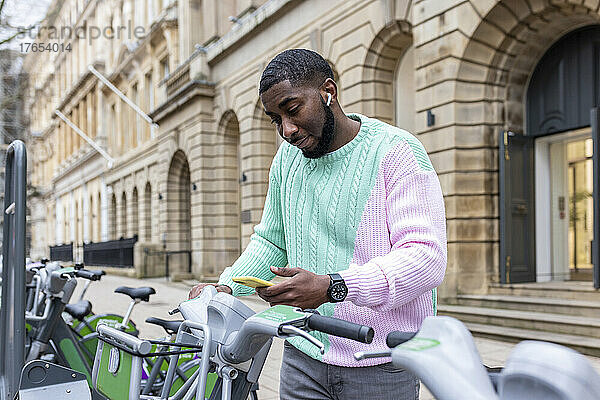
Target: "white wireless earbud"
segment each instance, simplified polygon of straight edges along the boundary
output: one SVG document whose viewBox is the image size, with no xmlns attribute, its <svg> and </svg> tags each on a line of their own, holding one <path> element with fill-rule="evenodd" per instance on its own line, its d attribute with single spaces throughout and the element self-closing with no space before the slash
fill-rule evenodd
<svg viewBox="0 0 600 400">
<path fill-rule="evenodd" d="M 326 105 L 329 106 L 330 106 L 332 98 L 332 95 L 329 93 L 327 93 L 327 100 Z"/>
</svg>

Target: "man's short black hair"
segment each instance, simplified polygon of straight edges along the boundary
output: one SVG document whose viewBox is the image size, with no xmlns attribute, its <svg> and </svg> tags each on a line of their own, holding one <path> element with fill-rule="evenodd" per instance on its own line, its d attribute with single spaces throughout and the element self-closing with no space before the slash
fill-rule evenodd
<svg viewBox="0 0 600 400">
<path fill-rule="evenodd" d="M 288 80 L 292 86 L 303 84 L 311 83 L 315 85 L 321 85 L 328 78 L 334 79 L 333 71 L 327 61 L 320 55 L 313 51 L 305 49 L 289 49 L 280 53 L 271 60 L 263 72 L 260 81 L 259 94 L 262 94 L 273 86 L 283 81 Z"/>
</svg>

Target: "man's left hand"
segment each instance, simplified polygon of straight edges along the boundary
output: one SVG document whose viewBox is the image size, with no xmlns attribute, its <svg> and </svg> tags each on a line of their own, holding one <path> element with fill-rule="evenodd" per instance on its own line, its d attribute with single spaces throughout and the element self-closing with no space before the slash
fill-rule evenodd
<svg viewBox="0 0 600 400">
<path fill-rule="evenodd" d="M 322 304 L 328 302 L 327 290 L 330 282 L 330 277 L 327 275 L 318 275 L 301 268 L 283 268 L 271 267 L 271 271 L 276 275 L 290 278 L 283 282 L 270 287 L 257 288 L 256 291 L 258 295 L 272 306 L 280 304 L 299 307 L 303 309 L 316 308 Z"/>
</svg>

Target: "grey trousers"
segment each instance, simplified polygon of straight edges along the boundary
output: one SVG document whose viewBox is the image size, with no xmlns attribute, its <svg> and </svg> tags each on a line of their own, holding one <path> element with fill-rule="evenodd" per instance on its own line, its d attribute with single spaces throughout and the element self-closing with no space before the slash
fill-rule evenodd
<svg viewBox="0 0 600 400">
<path fill-rule="evenodd" d="M 401 400 L 418 400 L 420 384 L 418 379 L 408 371 L 396 369 L 390 363 L 369 367 L 342 367 L 323 363 L 308 356 L 286 342 L 284 346 L 282 365 L 280 372 L 280 400 L 299 400 L 320 399 L 342 400 L 363 399 L 376 400 L 380 399 Z"/>
</svg>

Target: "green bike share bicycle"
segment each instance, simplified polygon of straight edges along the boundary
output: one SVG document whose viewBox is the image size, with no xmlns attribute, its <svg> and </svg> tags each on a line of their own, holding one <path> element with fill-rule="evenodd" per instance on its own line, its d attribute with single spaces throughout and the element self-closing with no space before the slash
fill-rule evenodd
<svg viewBox="0 0 600 400">
<path fill-rule="evenodd" d="M 61 316 L 66 309 L 77 283 L 76 277 L 92 280 L 97 280 L 99 275 L 81 268 L 76 269 L 72 267 L 62 268 L 59 264 L 53 263 L 37 270 L 32 277 L 32 283 L 35 282 L 35 289 L 31 288 L 27 291 L 34 291 L 31 309 L 25 311 L 25 319 L 29 327 L 26 337 L 25 352 L 25 360 L 30 361 L 39 359 L 74 369 L 84 375 L 87 381 L 91 384 L 91 359 L 95 356 L 87 350 L 85 343 L 97 337 L 97 332 L 83 337 L 75 332 Z M 85 305 L 80 303 L 70 306 L 70 312 L 75 316 L 83 320 L 91 311 L 91 305 L 87 300 Z M 27 298 L 31 297 L 28 292 Z"/>
<path fill-rule="evenodd" d="M 113 314 L 104 314 L 94 315 L 91 311 L 91 303 L 87 300 L 81 300 L 74 304 L 67 304 L 77 283 L 76 277 L 87 279 L 86 283 L 99 280 L 103 274 L 99 271 L 84 270 L 81 264 L 63 269 L 58 263 L 42 263 L 42 265 L 35 264 L 27 268 L 28 274 L 27 296 L 29 308 L 26 312 L 26 320 L 28 324 L 28 341 L 26 347 L 27 361 L 40 359 L 71 368 L 84 374 L 90 384 L 90 375 L 98 340 L 97 325 L 101 324 L 114 327 L 129 334 L 137 336 L 138 332 L 130 318 L 133 307 L 141 301 L 148 301 L 150 296 L 156 292 L 152 287 L 133 288 L 119 287 L 114 292 L 128 295 L 132 299 L 124 317 Z M 144 359 L 143 392 L 147 394 L 157 393 L 161 390 L 168 365 L 163 357 Z M 181 386 L 197 367 L 198 360 L 191 357 L 190 361 L 182 358 L 176 372 L 175 386 Z M 149 317 L 148 321 L 163 327 L 168 331 L 172 326 L 172 322 Z M 172 340 L 169 335 L 165 340 Z M 166 327 L 163 322 L 169 322 Z"/>
<path fill-rule="evenodd" d="M 89 364 L 91 365 L 97 345 L 96 325 L 101 322 L 123 329 L 135 335 L 138 333 L 134 322 L 129 320 L 130 311 L 136 303 L 136 299 L 132 299 L 128 312 L 125 316 L 109 313 L 96 315 L 92 311 L 92 304 L 84 298 L 86 292 L 91 282 L 100 281 L 105 272 L 101 271 L 84 269 L 83 264 L 76 264 L 72 267 L 78 272 L 75 276 L 84 279 L 84 287 L 79 299 L 76 303 L 65 304 L 63 318 L 76 335 Z M 62 268 L 59 263 L 44 259 L 37 263 L 27 264 L 27 301 L 26 312 L 30 320 L 38 320 L 41 315 L 41 305 L 45 304 L 48 294 L 41 287 L 44 271 Z M 122 293 L 131 288 L 117 288 L 117 293 Z M 28 323 L 28 333 L 32 326 Z"/>
</svg>

